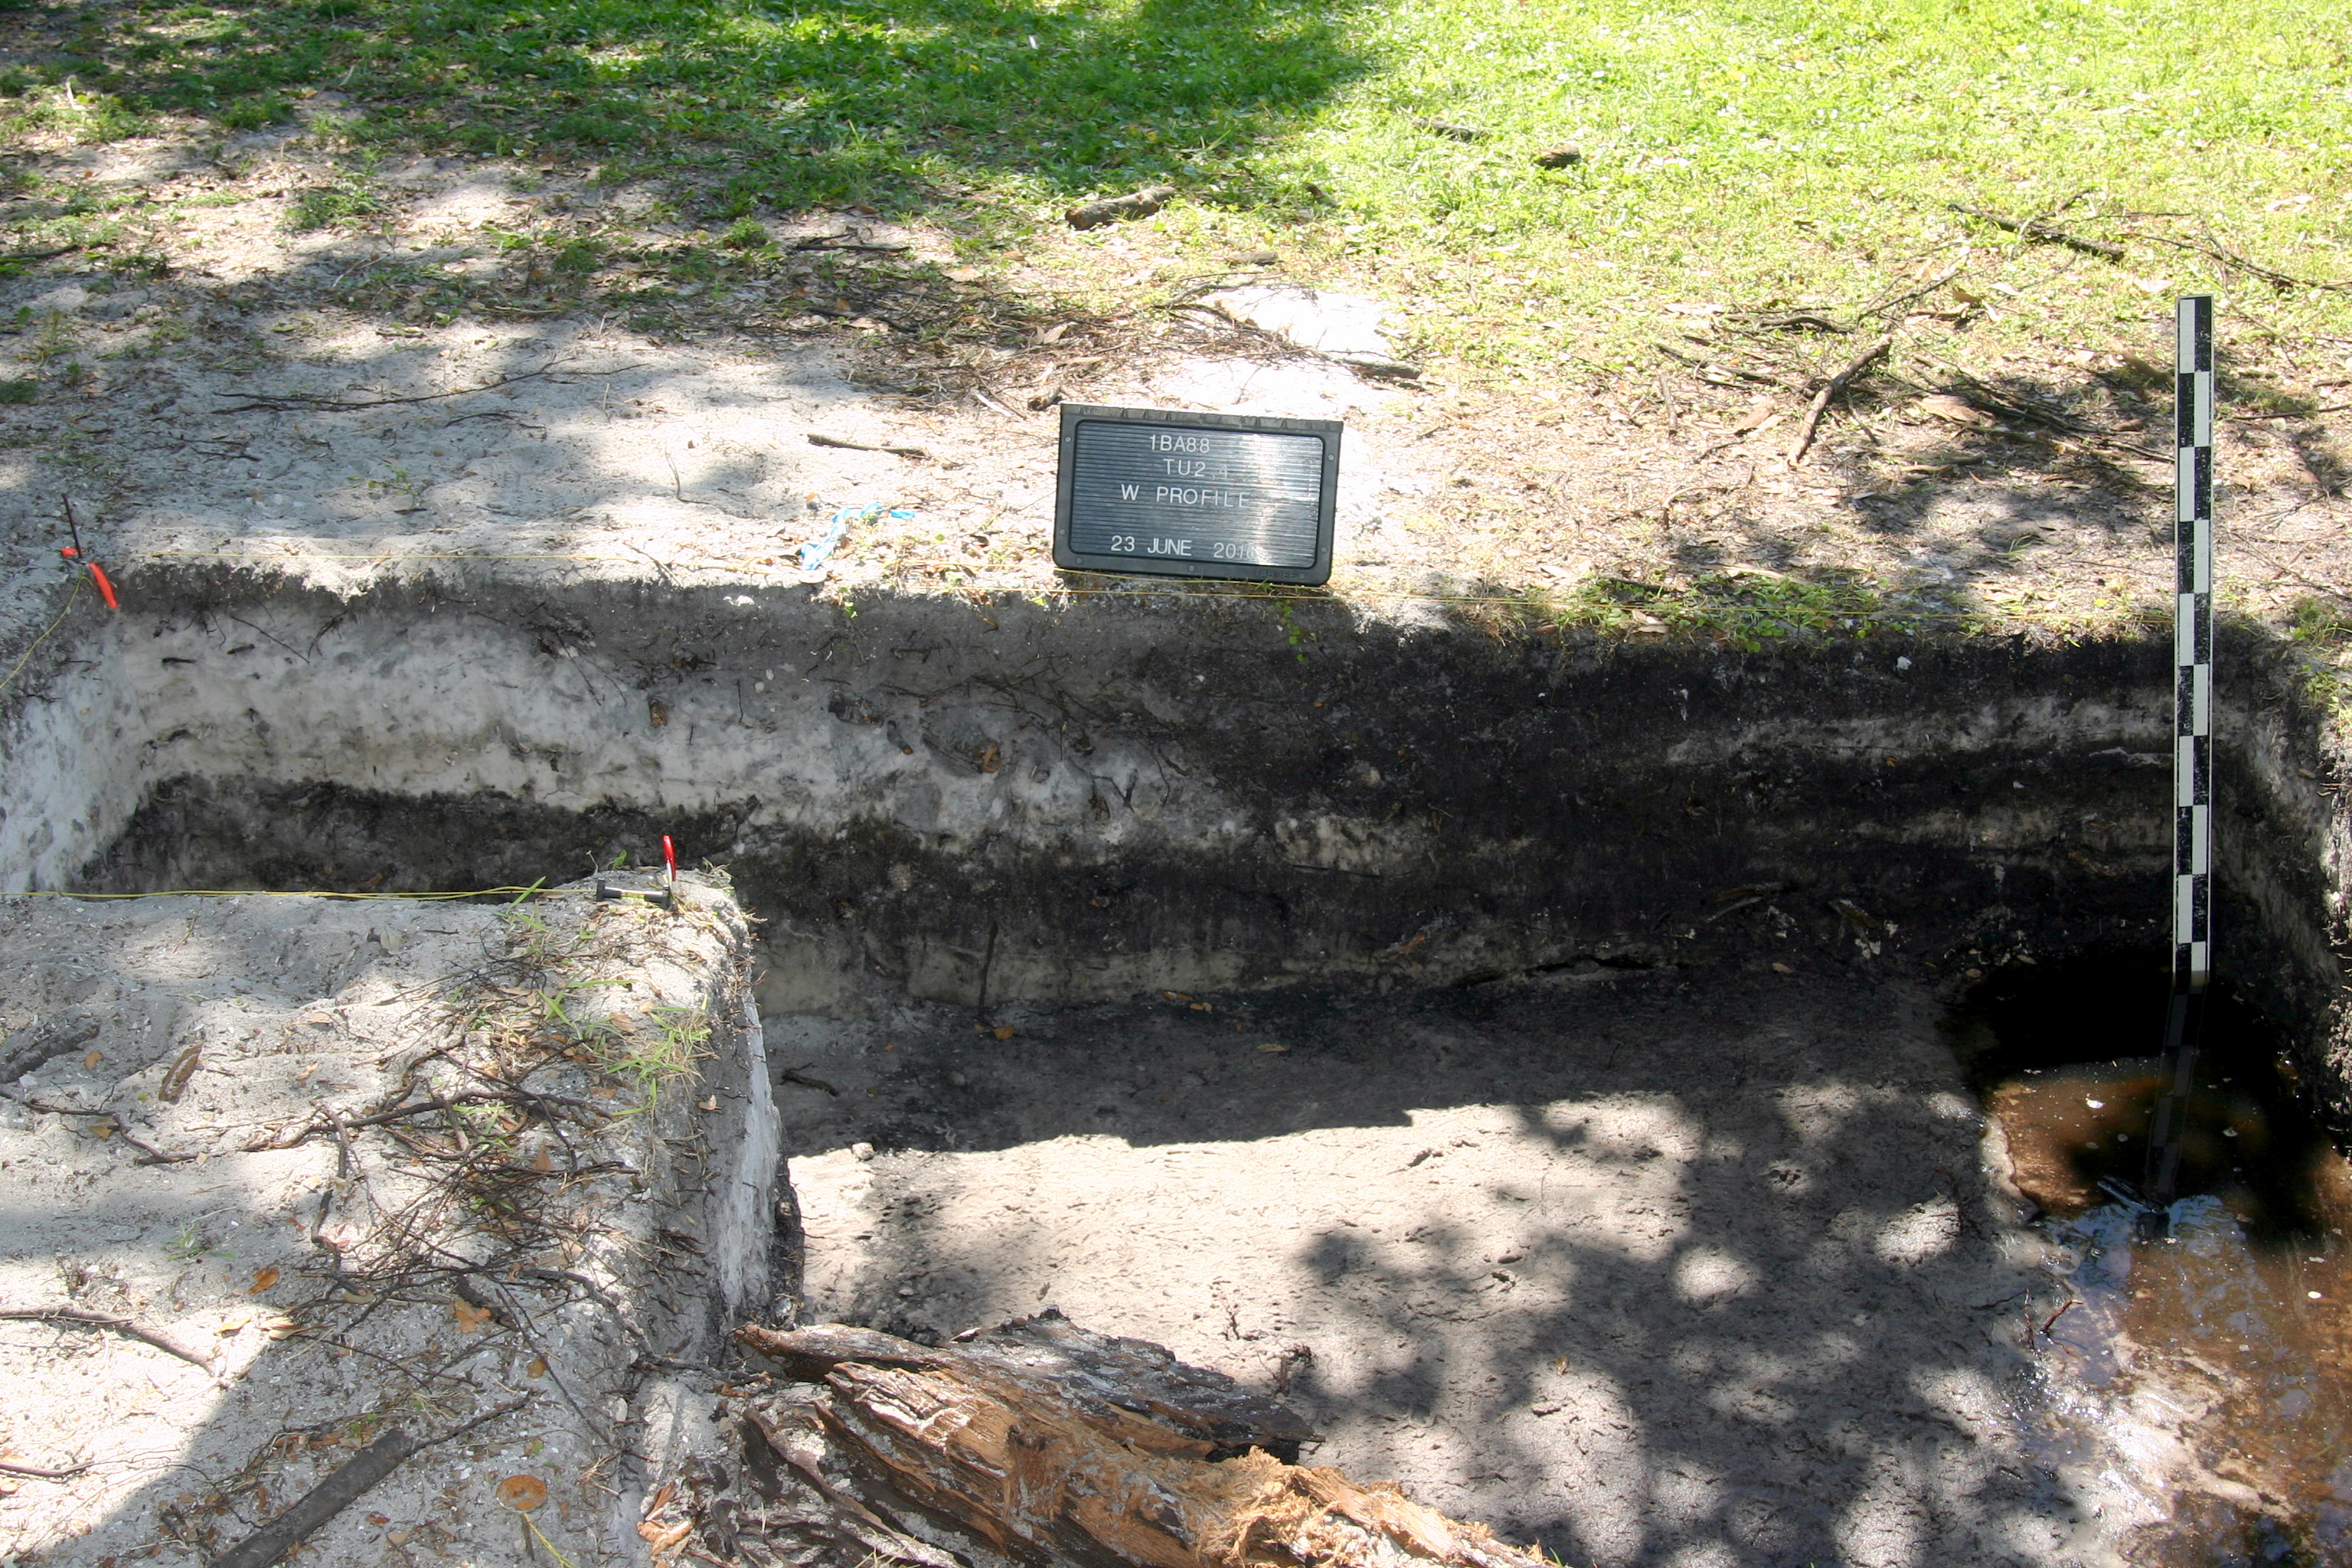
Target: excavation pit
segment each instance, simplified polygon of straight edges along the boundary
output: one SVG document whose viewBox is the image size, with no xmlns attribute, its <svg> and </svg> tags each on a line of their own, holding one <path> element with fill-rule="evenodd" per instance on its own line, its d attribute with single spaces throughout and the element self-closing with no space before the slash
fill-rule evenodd
<svg viewBox="0 0 2352 1568">
<path fill-rule="evenodd" d="M 576 880 L 676 844 L 689 863 L 722 865 L 749 912 L 783 1163 L 771 1311 L 935 1339 L 1047 1306 L 1286 1395 L 1326 1436 L 1311 1455 L 1580 1563 L 2095 1561 L 2114 1541 L 2096 1473 L 2109 1457 L 2044 1443 L 2038 1346 L 2016 1324 L 2065 1299 L 1940 1024 L 1973 975 L 2109 943 L 2146 952 L 2163 942 L 2170 765 L 2168 649 L 2153 643 L 1814 642 L 1766 651 L 1576 642 L 1449 622 L 1390 620 L 1315 595 L 1092 594 L 1055 602 L 814 598 L 804 589 L 446 579 L 334 583 L 197 571 L 157 576 L 115 621 L 44 658 L 10 721 L 5 862 L 21 888 L 142 893 L 210 888 L 457 891 Z M 2341 1126 L 2335 819 L 2317 728 L 2272 650 L 2224 660 L 2221 920 L 2237 990 L 2279 1027 L 2313 1115 Z"/>
</svg>

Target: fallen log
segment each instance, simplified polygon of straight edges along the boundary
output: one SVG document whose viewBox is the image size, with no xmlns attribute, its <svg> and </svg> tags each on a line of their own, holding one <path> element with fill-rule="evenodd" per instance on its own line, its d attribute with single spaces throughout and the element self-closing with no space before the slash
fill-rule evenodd
<svg viewBox="0 0 2352 1568">
<path fill-rule="evenodd" d="M 684 1505 L 699 1532 L 698 1551 L 722 1563 L 841 1568 L 877 1562 L 931 1568 L 1545 1568 L 1545 1560 L 1410 1500 L 1391 1483 L 1359 1484 L 1336 1469 L 1291 1463 L 1314 1433 L 1295 1412 L 1215 1373 L 1183 1365 L 1159 1345 L 1094 1334 L 1051 1312 L 936 1348 L 839 1324 L 797 1331 L 741 1330 L 739 1341 L 776 1373 L 768 1387 L 737 1392 L 730 1406 L 743 1447 L 740 1476 L 705 1472 Z"/>
</svg>

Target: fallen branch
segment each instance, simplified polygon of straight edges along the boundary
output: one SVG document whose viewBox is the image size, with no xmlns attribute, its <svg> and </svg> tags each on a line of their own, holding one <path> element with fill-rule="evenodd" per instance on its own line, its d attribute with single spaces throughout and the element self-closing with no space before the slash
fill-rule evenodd
<svg viewBox="0 0 2352 1568">
<path fill-rule="evenodd" d="M 2016 219 L 1958 203 L 1947 203 L 1949 210 L 1977 218 L 2028 238 L 2061 245 L 2115 262 L 2125 260 L 2125 252 L 2120 247 L 2075 235 L 2037 219 Z"/>
<path fill-rule="evenodd" d="M 778 1080 L 816 1089 L 836 1098 L 840 1097 L 841 1089 L 825 1080 L 806 1075 L 803 1068 L 786 1068 L 777 1074 Z"/>
<path fill-rule="evenodd" d="M 1792 470 L 1801 462 L 1813 442 L 1820 424 L 1831 402 L 1848 386 L 1859 374 L 1891 349 L 1895 334 L 1889 331 L 1875 339 L 1818 390 L 1808 408 L 1784 462 Z"/>
<path fill-rule="evenodd" d="M 793 241 L 787 248 L 795 251 L 829 248 L 845 251 L 888 254 L 904 253 L 912 247 L 904 243 L 875 243 L 858 240 L 848 235 L 836 236 L 809 237 Z"/>
<path fill-rule="evenodd" d="M 921 458 L 929 455 L 926 448 L 920 447 L 886 443 L 866 443 L 812 430 L 806 434 L 806 439 L 811 445 L 822 447 L 849 450 L 882 452 L 907 458 Z"/>
<path fill-rule="evenodd" d="M 2278 271 L 2222 247 L 2209 235 L 2193 241 L 2142 232 L 2139 237 L 2194 253 L 2205 255 L 2229 268 L 2233 268 L 2263 279 L 2279 289 L 2310 289 L 2352 294 L 2352 282 L 2306 279 Z"/>
<path fill-rule="evenodd" d="M 216 1372 L 214 1363 L 160 1331 L 147 1327 L 130 1319 L 78 1307 L 0 1309 L 0 1321 L 44 1321 L 111 1330 L 176 1357 L 213 1375 Z"/>
<path fill-rule="evenodd" d="M 569 367 L 559 359 L 535 370 L 499 378 L 472 386 L 436 394 L 354 399 L 301 394 L 231 393 L 250 401 L 214 410 L 217 414 L 295 411 L 345 412 L 428 403 L 469 395 L 549 376 Z M 574 372 L 586 374 L 613 375 L 641 367 L 626 365 L 602 371 Z"/>
<path fill-rule="evenodd" d="M 66 1479 L 81 1474 L 90 1468 L 87 1462 L 78 1463 L 69 1467 L 55 1468 L 32 1466 L 0 1459 L 0 1474 L 46 1479 Z"/>
<path fill-rule="evenodd" d="M 165 1152 L 144 1142 L 126 1130 L 118 1129 L 118 1133 L 123 1142 L 142 1152 L 141 1157 L 132 1162 L 137 1165 L 147 1166 L 192 1162 L 198 1158 L 197 1154 Z"/>
<path fill-rule="evenodd" d="M 211 1561 L 211 1568 L 268 1568 L 412 1457 L 456 1438 L 487 1422 L 511 1413 L 530 1402 L 526 1398 L 506 1403 L 436 1437 L 419 1441 L 397 1427 L 384 1433 L 256 1532 Z"/>
<path fill-rule="evenodd" d="M 1856 311 L 1857 316 L 1898 320 L 1910 305 L 1949 284 L 1961 275 L 1964 268 L 1953 267 L 1931 280 L 1865 305 Z"/>
</svg>

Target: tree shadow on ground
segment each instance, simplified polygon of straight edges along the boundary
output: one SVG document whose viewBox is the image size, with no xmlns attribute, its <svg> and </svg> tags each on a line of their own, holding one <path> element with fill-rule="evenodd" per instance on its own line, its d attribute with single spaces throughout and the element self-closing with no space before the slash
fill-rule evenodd
<svg viewBox="0 0 2352 1568">
<path fill-rule="evenodd" d="M 1330 1438 L 1315 1457 L 1366 1480 L 1396 1475 L 1415 1497 L 1577 1563 L 1948 1564 L 2053 1561 L 2077 1518 L 2063 1484 L 2024 1452 L 2006 1401 L 2024 1394 L 2013 1328 L 2023 1283 L 2001 1254 L 2007 1223 L 1982 1183 L 1955 1064 L 1928 1025 L 1865 983 L 1787 984 L 1723 973 L 1394 998 L 1217 998 L 1206 1017 L 1183 1004 L 1028 1016 L 1013 1046 L 896 1021 L 874 1028 L 833 1100 L 786 1080 L 787 1142 L 814 1239 L 806 1310 L 930 1337 L 1053 1301 L 1094 1330 L 1157 1339 L 1286 1393 Z M 802 1060 L 813 1040 L 775 1031 L 780 1064 Z M 862 1165 L 840 1151 L 860 1135 L 879 1145 Z"/>
<path fill-rule="evenodd" d="M 566 0 L 521 11 L 486 0 L 317 3 L 225 5 L 196 16 L 166 5 L 67 9 L 19 19 L 10 50 L 36 79 L 114 92 L 131 108 L 192 111 L 249 128 L 284 119 L 295 95 L 334 88 L 367 103 L 374 134 L 425 150 L 505 154 L 542 152 L 694 174 L 719 216 L 856 200 L 907 212 L 955 191 L 957 181 L 1012 172 L 1058 195 L 1163 179 L 1191 184 L 1203 166 L 1228 163 L 1368 68 L 1360 46 L 1346 36 L 1350 6 L 1233 0 L 1073 8 L 1007 0 L 892 0 L 823 6 Z"/>
</svg>

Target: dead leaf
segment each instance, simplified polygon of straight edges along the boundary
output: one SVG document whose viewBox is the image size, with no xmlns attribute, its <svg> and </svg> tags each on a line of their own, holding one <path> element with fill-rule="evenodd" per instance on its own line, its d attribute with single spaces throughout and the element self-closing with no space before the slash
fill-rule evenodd
<svg viewBox="0 0 2352 1568">
<path fill-rule="evenodd" d="M 983 747 L 975 756 L 975 764 L 982 773 L 993 773 L 1001 770 L 1002 757 L 998 747 L 992 742 Z"/>
<path fill-rule="evenodd" d="M 533 1171 L 540 1173 L 547 1173 L 552 1170 L 552 1162 L 550 1151 L 543 1147 L 536 1154 L 532 1163 Z"/>
<path fill-rule="evenodd" d="M 1943 394 L 1936 394 L 1919 398 L 1916 407 L 1919 412 L 1930 417 L 1957 425 L 1978 427 L 1990 427 L 1997 423 L 1996 418 L 1958 397 Z"/>
<path fill-rule="evenodd" d="M 462 1331 L 467 1332 L 475 1331 L 492 1320 L 494 1315 L 490 1309 L 475 1306 L 461 1300 L 453 1303 L 453 1310 Z"/>
<path fill-rule="evenodd" d="M 85 1070 L 94 1070 L 103 1059 L 103 1052 L 95 1048 L 86 1054 L 84 1061 Z"/>
<path fill-rule="evenodd" d="M 713 1094 L 698 1104 L 698 1109 L 706 1112 L 715 1112 L 719 1108 L 718 1097 Z"/>
<path fill-rule="evenodd" d="M 176 1103 L 201 1059 L 201 1047 L 192 1045 L 184 1050 L 174 1060 L 159 1086 L 156 1099 L 164 1103 Z"/>
<path fill-rule="evenodd" d="M 314 1061 L 305 1067 L 295 1077 L 294 1081 L 299 1084 L 305 1082 L 317 1072 L 321 1064 Z"/>
<path fill-rule="evenodd" d="M 1172 1001 L 1191 1002 L 1195 999 L 1189 994 L 1181 993 L 1171 990 L 1163 990 L 1163 997 Z"/>
<path fill-rule="evenodd" d="M 1012 1026 L 1001 1026 L 994 1028 L 991 1031 L 993 1037 L 1000 1041 L 1009 1040 L 1014 1037 L 1015 1031 Z"/>
<path fill-rule="evenodd" d="M 535 1356 L 527 1364 L 525 1369 L 527 1375 L 535 1378 L 544 1376 L 549 1369 L 549 1363 L 543 1356 Z"/>
<path fill-rule="evenodd" d="M 2174 286 L 2171 279 L 2158 278 L 2137 278 L 2132 280 L 2139 289 L 2152 296 L 2159 296 L 2171 292 Z"/>
<path fill-rule="evenodd" d="M 672 1551 L 684 1542 L 691 1529 L 691 1522 L 681 1522 L 667 1528 L 646 1521 L 638 1526 L 638 1534 L 649 1543 L 654 1553 L 657 1555 Z"/>
<path fill-rule="evenodd" d="M 89 1135 L 95 1139 L 103 1140 L 111 1136 L 120 1129 L 110 1121 L 100 1121 L 93 1123 L 88 1130 Z"/>
<path fill-rule="evenodd" d="M 547 1500 L 548 1489 L 544 1482 L 536 1477 L 529 1474 L 517 1474 L 503 1479 L 497 1485 L 496 1490 L 499 1503 L 518 1512 L 526 1512 L 540 1507 Z"/>
<path fill-rule="evenodd" d="M 273 1266 L 262 1268 L 255 1272 L 247 1295 L 257 1295 L 268 1290 L 277 1283 L 281 1276 L 280 1270 Z"/>
<path fill-rule="evenodd" d="M 676 1493 L 677 1487 L 675 1482 L 665 1482 L 656 1491 L 646 1506 L 645 1514 L 648 1517 L 660 1511 Z"/>
<path fill-rule="evenodd" d="M 413 1538 L 414 1531 L 406 1529 L 388 1531 L 384 1538 L 386 1542 L 396 1547 L 404 1546 Z"/>
<path fill-rule="evenodd" d="M 1286 1053 L 1290 1047 L 1284 1044 L 1268 1042 L 1255 1047 L 1260 1053 L 1272 1054 Z"/>
<path fill-rule="evenodd" d="M 656 727 L 666 726 L 670 720 L 666 706 L 659 701 L 648 700 L 648 715 L 650 723 Z"/>
<path fill-rule="evenodd" d="M 1770 966 L 1774 972 L 1783 974 L 1793 974 L 1795 972 L 1792 967 L 1783 963 L 1774 962 Z"/>
<path fill-rule="evenodd" d="M 239 1331 L 252 1321 L 253 1313 L 232 1312 L 225 1315 L 215 1332 L 218 1337 L 227 1337 Z"/>
</svg>

